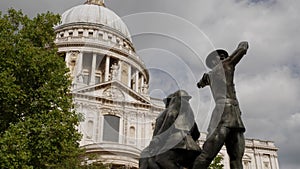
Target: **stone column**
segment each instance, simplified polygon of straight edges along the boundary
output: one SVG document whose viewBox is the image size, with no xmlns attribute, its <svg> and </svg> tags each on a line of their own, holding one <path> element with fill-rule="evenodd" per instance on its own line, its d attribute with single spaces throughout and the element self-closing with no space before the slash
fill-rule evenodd
<svg viewBox="0 0 300 169">
<path fill-rule="evenodd" d="M 142 74 L 141 78 L 141 82 L 140 86 L 141 84 L 141 90 L 144 85 L 144 76 Z"/>
<path fill-rule="evenodd" d="M 261 169 L 262 168 L 262 164 L 260 154 L 257 152 L 254 153 L 256 163 L 256 167 L 257 169 Z"/>
<path fill-rule="evenodd" d="M 139 72 L 140 71 L 136 70 L 135 79 L 135 91 L 138 92 L 139 86 Z"/>
<path fill-rule="evenodd" d="M 276 156 L 272 154 L 270 156 L 271 168 L 274 169 L 280 169 L 277 167 L 276 160 Z"/>
<path fill-rule="evenodd" d="M 75 71 L 76 69 L 75 73 L 76 71 L 75 75 L 76 81 L 80 83 L 83 83 L 83 76 L 82 72 L 83 56 L 83 52 L 79 52 L 77 60 L 76 68 Z"/>
<path fill-rule="evenodd" d="M 274 158 L 275 161 L 276 169 L 279 169 L 278 158 L 277 154 L 275 157 L 274 155 L 275 160 Z"/>
<path fill-rule="evenodd" d="M 124 132 L 124 125 L 125 121 L 123 117 L 121 117 L 119 123 L 120 124 L 119 127 L 119 139 L 118 143 L 120 144 L 124 144 L 125 143 L 124 140 L 125 133 Z"/>
<path fill-rule="evenodd" d="M 91 77 L 90 80 L 90 84 L 93 85 L 95 84 L 95 74 L 96 64 L 97 54 L 95 53 L 93 53 L 92 62 L 91 71 L 91 75 L 90 73 Z"/>
<path fill-rule="evenodd" d="M 105 71 L 105 81 L 106 83 L 109 79 L 109 70 L 110 60 L 110 56 L 106 56 L 106 60 Z"/>
<path fill-rule="evenodd" d="M 82 70 L 83 55 L 83 54 L 81 51 L 78 55 L 77 62 L 77 66 L 76 64 L 77 69 L 76 73 L 77 71 L 76 75 L 77 75 L 81 74 Z"/>
<path fill-rule="evenodd" d="M 99 110 L 95 110 L 97 111 L 96 115 L 97 113 L 96 117 L 97 115 L 96 124 L 97 122 L 96 127 L 96 137 L 95 138 L 96 142 L 100 142 L 101 141 L 100 138 L 101 138 L 100 135 L 102 127 L 100 124 L 101 120 L 101 112 L 100 114 Z"/>
<path fill-rule="evenodd" d="M 263 169 L 264 165 L 263 161 L 263 157 L 262 154 L 259 154 L 260 164 L 260 169 Z"/>
<path fill-rule="evenodd" d="M 128 64 L 128 86 L 130 89 L 131 85 L 131 65 Z"/>
</svg>

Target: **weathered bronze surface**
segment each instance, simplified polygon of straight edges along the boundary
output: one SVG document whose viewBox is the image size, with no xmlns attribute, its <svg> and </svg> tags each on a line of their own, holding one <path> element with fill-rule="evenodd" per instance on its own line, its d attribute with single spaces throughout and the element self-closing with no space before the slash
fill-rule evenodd
<svg viewBox="0 0 300 169">
<path fill-rule="evenodd" d="M 180 90 L 168 96 L 164 101 L 166 105 L 166 109 L 162 112 L 156 120 L 156 123 L 154 131 L 153 138 L 148 147 L 144 149 L 141 155 L 140 164 L 140 168 L 145 169 L 155 169 L 159 168 L 166 169 L 179 169 L 183 167 L 191 168 L 194 160 L 200 153 L 202 151 L 196 142 L 200 135 L 197 125 L 194 120 L 194 115 L 189 103 L 190 96 L 188 95 L 186 91 Z"/>
<path fill-rule="evenodd" d="M 208 135 L 206 140 L 204 143 L 202 153 L 196 158 L 193 169 L 207 169 L 222 147 L 225 144 L 230 160 L 230 169 L 242 169 L 242 159 L 245 147 L 245 141 L 244 136 L 245 128 L 241 118 L 241 110 L 240 110 L 233 81 L 234 77 L 235 67 L 246 53 L 248 49 L 248 42 L 241 42 L 236 49 L 230 56 L 226 55 L 227 52 L 223 50 L 217 50 L 208 55 L 206 62 L 207 66 L 212 69 L 210 72 L 204 74 L 201 80 L 197 84 L 198 88 L 202 88 L 206 86 L 210 86 L 214 100 L 216 105 L 212 113 L 211 119 L 208 130 Z"/>
</svg>

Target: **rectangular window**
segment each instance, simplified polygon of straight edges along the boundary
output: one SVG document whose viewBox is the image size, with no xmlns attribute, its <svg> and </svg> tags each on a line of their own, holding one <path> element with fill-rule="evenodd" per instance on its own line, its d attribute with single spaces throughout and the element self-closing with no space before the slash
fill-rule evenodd
<svg viewBox="0 0 300 169">
<path fill-rule="evenodd" d="M 110 115 L 105 115 L 104 118 L 103 135 L 103 141 L 118 142 L 119 142 L 119 134 L 120 118 L 116 116 Z"/>
</svg>

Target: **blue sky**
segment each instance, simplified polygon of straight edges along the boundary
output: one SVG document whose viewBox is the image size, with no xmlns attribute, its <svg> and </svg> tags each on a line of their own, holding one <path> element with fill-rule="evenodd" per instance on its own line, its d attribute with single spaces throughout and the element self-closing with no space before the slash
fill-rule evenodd
<svg viewBox="0 0 300 169">
<path fill-rule="evenodd" d="M 163 0 L 107 0 L 106 5 L 120 16 L 126 23 L 131 33 L 136 50 L 149 69 L 151 76 L 150 93 L 154 96 L 162 97 L 179 88 L 185 89 L 193 96 L 192 103 L 201 132 L 206 130 L 209 112 L 213 106 L 209 89 L 197 90 L 196 83 L 207 69 L 202 62 L 210 51 L 216 48 L 224 48 L 230 53 L 234 50 L 240 41 L 247 40 L 250 45 L 249 51 L 237 67 L 235 80 L 237 92 L 243 114 L 243 119 L 247 128 L 246 137 L 274 141 L 279 148 L 279 161 L 281 169 L 298 169 L 300 165 L 299 157 L 300 153 L 300 147 L 297 142 L 300 138 L 300 107 L 299 103 L 300 97 L 300 50 L 299 46 L 300 34 L 300 13 L 298 9 L 300 1 L 292 0 L 229 0 L 225 1 L 217 0 L 206 1 L 202 0 L 195 1 Z M 39 1 L 29 0 L 1 0 L 0 5 L 1 11 L 6 11 L 10 6 L 21 10 L 32 17 L 37 13 L 49 11 L 62 14 L 66 10 L 77 5 L 82 4 L 84 0 L 66 0 L 62 1 L 56 0 Z M 166 80 L 161 79 L 168 79 L 168 86 Z"/>
</svg>

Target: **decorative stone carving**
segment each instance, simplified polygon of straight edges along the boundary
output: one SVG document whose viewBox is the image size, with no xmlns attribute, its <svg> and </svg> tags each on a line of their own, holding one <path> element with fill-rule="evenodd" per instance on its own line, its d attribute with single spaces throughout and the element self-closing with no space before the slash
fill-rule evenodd
<svg viewBox="0 0 300 169">
<path fill-rule="evenodd" d="M 124 117 L 123 113 L 125 113 L 121 111 L 116 109 L 106 108 L 102 108 L 100 111 L 103 116 L 106 115 L 110 115 L 117 116 L 121 118 L 122 117 Z"/>
<path fill-rule="evenodd" d="M 145 82 L 142 86 L 141 90 L 142 94 L 148 94 L 149 85 Z"/>
<path fill-rule="evenodd" d="M 103 97 L 116 101 L 124 101 L 125 97 L 122 91 L 116 87 L 110 87 L 106 88 L 103 92 Z"/>
<path fill-rule="evenodd" d="M 114 63 L 111 67 L 111 76 L 112 80 L 114 80 L 118 79 L 118 73 L 119 75 L 118 69 L 119 71 L 119 65 L 116 63 Z"/>
<path fill-rule="evenodd" d="M 73 77 L 76 63 L 79 53 L 79 51 L 70 51 L 68 60 L 68 64 L 67 62 L 69 69 L 70 67 L 70 72 Z"/>
</svg>

